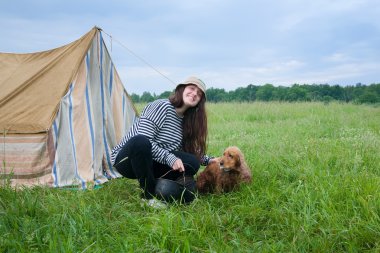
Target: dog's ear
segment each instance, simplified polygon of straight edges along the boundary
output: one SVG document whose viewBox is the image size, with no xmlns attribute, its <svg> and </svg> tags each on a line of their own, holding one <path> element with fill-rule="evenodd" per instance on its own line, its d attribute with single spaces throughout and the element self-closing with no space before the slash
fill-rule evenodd
<svg viewBox="0 0 380 253">
<path fill-rule="evenodd" d="M 238 153 L 235 154 L 236 159 L 235 157 L 236 162 L 236 166 L 239 167 L 241 166 L 242 159 L 240 154 Z"/>
</svg>

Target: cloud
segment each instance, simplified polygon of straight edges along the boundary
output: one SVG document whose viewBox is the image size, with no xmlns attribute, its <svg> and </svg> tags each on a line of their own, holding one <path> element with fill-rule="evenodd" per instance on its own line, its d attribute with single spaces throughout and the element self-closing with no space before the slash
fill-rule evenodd
<svg viewBox="0 0 380 253">
<path fill-rule="evenodd" d="M 326 57 L 325 58 L 326 61 L 329 62 L 337 63 L 342 62 L 346 62 L 350 60 L 351 60 L 351 58 L 345 54 L 344 53 L 340 53 L 336 52 L 338 53 L 333 53 L 333 54 Z"/>
<path fill-rule="evenodd" d="M 84 1 L 47 2 L 42 0 L 30 1 L 21 0 L 16 2 L 4 1 L 0 10 L 0 24 L 2 28 L 2 39 L 0 43 L 0 51 L 13 52 L 31 52 L 51 49 L 72 42 L 97 25 L 113 37 L 111 52 L 111 39 L 104 33 L 104 37 L 114 62 L 123 81 L 131 92 L 140 94 L 144 91 L 159 93 L 172 89 L 175 85 L 166 78 L 178 82 L 190 75 L 198 75 L 211 87 L 230 89 L 251 84 L 290 85 L 294 83 L 337 83 L 343 85 L 361 83 L 379 82 L 380 31 L 380 5 L 379 1 L 361 0 L 319 0 L 311 1 L 293 0 L 275 1 L 271 0 L 233 1 L 222 0 L 188 1 L 165 0 L 161 1 L 134 1 L 111 0 L 106 2 L 98 0 Z M 117 42 L 119 42 L 149 63 L 149 66 L 137 58 Z M 163 73 L 165 77 L 151 69 L 150 65 Z"/>
</svg>

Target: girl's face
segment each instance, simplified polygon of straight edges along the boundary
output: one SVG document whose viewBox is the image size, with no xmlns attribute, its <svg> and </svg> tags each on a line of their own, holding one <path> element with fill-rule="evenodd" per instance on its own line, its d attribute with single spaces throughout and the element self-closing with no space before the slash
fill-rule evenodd
<svg viewBox="0 0 380 253">
<path fill-rule="evenodd" d="M 188 106 L 189 107 L 193 107 L 197 106 L 197 105 L 201 99 L 203 94 L 203 92 L 195 85 L 194 85 L 191 84 L 186 86 L 183 93 L 183 97 L 184 105 Z"/>
</svg>

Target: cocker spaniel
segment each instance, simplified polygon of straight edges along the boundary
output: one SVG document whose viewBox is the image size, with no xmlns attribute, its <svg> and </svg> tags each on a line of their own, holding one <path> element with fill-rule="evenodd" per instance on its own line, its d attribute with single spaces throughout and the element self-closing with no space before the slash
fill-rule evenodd
<svg viewBox="0 0 380 253">
<path fill-rule="evenodd" d="M 211 163 L 198 175 L 196 184 L 198 192 L 202 194 L 211 193 L 217 193 L 230 192 L 242 183 L 246 183 L 251 182 L 252 178 L 251 172 L 245 161 L 243 154 L 238 147 L 232 146 L 225 149 L 223 156 L 216 158 L 216 163 L 215 161 Z"/>
</svg>

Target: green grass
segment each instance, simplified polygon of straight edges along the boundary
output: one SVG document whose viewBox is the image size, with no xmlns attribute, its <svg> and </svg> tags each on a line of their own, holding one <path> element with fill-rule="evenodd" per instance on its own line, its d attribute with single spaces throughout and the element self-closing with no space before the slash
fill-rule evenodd
<svg viewBox="0 0 380 253">
<path fill-rule="evenodd" d="M 168 210 L 156 210 L 140 206 L 139 192 L 136 182 L 128 179 L 113 180 L 97 190 L 75 191 L 37 187 L 32 189 L 17 190 L 7 187 L 0 188 L 0 252 L 380 252 L 380 108 L 362 105 L 309 103 L 266 103 L 236 104 L 208 104 L 209 118 L 209 154 L 219 155 L 228 145 L 235 145 L 241 148 L 253 172 L 253 183 L 242 187 L 237 191 L 228 194 L 202 196 L 189 205 L 171 205 Z"/>
</svg>

